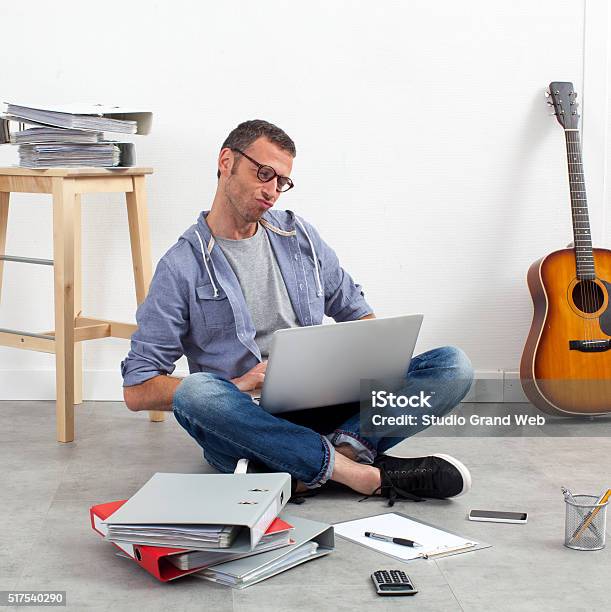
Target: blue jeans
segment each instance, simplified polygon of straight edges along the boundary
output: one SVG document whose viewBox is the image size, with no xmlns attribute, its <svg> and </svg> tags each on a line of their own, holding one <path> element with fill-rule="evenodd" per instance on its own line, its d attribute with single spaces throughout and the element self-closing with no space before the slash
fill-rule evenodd
<svg viewBox="0 0 611 612">
<path fill-rule="evenodd" d="M 231 382 L 212 374 L 200 372 L 187 376 L 176 389 L 173 400 L 173 411 L 177 420 L 203 449 L 205 460 L 222 473 L 232 473 L 239 458 L 246 458 L 273 471 L 287 472 L 310 488 L 315 488 L 325 483 L 333 472 L 336 446 L 347 444 L 351 446 L 359 462 L 372 463 L 377 454 L 381 454 L 405 438 L 364 436 L 360 432 L 359 403 L 273 415 L 268 413 Z M 463 351 L 454 347 L 441 347 L 412 357 L 401 392 L 406 395 L 418 394 L 424 386 L 435 391 L 434 415 L 442 416 L 454 408 L 466 394 L 471 384 L 473 373 L 471 363 Z M 402 429 L 408 438 L 422 430 L 421 426 L 408 426 Z M 411 413 L 409 407 L 402 412 Z"/>
</svg>

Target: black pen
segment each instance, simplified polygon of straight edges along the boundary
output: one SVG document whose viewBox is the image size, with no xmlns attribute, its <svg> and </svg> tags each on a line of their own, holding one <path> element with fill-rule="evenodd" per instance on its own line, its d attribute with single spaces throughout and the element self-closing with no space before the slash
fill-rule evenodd
<svg viewBox="0 0 611 612">
<path fill-rule="evenodd" d="M 400 545 L 412 547 L 418 547 L 422 545 L 414 541 L 407 539 L 388 536 L 371 532 L 366 532 L 363 534 L 367 537 L 378 540 L 393 543 Z"/>
</svg>

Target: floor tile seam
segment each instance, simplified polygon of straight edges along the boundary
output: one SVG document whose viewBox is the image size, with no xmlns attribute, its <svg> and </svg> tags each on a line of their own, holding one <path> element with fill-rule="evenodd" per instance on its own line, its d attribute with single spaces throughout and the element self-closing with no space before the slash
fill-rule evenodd
<svg viewBox="0 0 611 612">
<path fill-rule="evenodd" d="M 457 604 L 462 612 L 464 612 L 464 609 L 447 576 L 440 565 L 437 560 L 433 560 L 435 565 L 444 579 Z"/>
</svg>

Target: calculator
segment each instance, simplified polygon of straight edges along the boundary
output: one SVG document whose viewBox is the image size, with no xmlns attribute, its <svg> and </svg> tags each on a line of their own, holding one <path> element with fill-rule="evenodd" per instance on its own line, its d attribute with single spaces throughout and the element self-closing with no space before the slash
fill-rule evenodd
<svg viewBox="0 0 611 612">
<path fill-rule="evenodd" d="M 375 586 L 378 595 L 413 595 L 418 592 L 413 585 L 412 581 L 406 573 L 401 570 L 380 570 L 373 573 L 371 577 Z"/>
</svg>

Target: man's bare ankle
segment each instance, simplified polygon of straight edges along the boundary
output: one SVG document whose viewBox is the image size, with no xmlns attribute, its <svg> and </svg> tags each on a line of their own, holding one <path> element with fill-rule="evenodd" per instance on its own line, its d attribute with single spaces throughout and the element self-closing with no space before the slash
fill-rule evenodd
<svg viewBox="0 0 611 612">
<path fill-rule="evenodd" d="M 371 489 L 368 495 L 381 494 L 380 488 L 381 486 L 381 474 L 379 469 L 371 466 L 373 474 L 372 479 Z"/>
<path fill-rule="evenodd" d="M 351 460 L 340 453 L 337 453 L 333 472 L 332 479 L 345 485 L 362 494 L 369 495 L 373 494 L 380 486 L 381 482 L 380 470 L 370 465 L 357 463 Z"/>
</svg>

